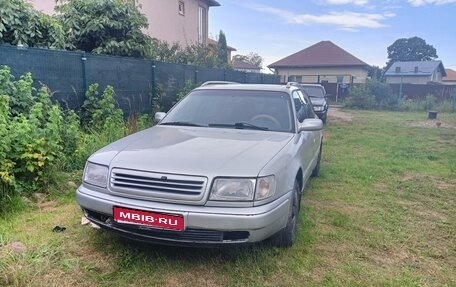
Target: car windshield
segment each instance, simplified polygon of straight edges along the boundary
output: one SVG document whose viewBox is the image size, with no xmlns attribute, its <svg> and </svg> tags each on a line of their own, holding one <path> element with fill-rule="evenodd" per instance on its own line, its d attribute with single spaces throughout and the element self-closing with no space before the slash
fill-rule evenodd
<svg viewBox="0 0 456 287">
<path fill-rule="evenodd" d="M 300 87 L 310 96 L 308 97 L 318 97 L 323 98 L 325 96 L 322 88 L 320 87 L 304 86 Z"/>
<path fill-rule="evenodd" d="M 198 90 L 192 92 L 170 111 L 160 124 L 163 125 L 194 126 L 220 128 L 245 129 L 289 132 L 293 131 L 294 125 L 291 101 L 289 96 L 286 92 L 264 91 L 236 90 L 217 90 Z"/>
</svg>

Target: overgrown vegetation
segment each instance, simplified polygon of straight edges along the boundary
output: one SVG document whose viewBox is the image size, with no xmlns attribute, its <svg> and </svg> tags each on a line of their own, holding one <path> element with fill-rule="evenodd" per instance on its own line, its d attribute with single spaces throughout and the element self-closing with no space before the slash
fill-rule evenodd
<svg viewBox="0 0 456 287">
<path fill-rule="evenodd" d="M 23 75 L 19 80 L 15 81 L 8 68 L 3 66 L 0 70 L 0 132 L 2 140 L 0 147 L 0 159 L 2 163 L 0 173 L 0 200 L 15 194 L 26 194 L 44 188 L 52 177 L 52 173 L 76 151 L 74 143 L 78 137 L 78 120 L 73 111 L 64 112 L 59 106 L 52 103 L 49 92 L 45 86 L 36 91 L 33 87 L 33 81 L 30 73 Z"/>
<path fill-rule="evenodd" d="M 2 214 L 7 210 L 8 202 L 19 196 L 26 196 L 36 192 L 45 191 L 54 178 L 55 172 L 62 170 L 79 170 L 83 167 L 88 156 L 99 148 L 128 134 L 147 127 L 150 122 L 148 115 L 137 116 L 133 115 L 125 122 L 122 110 L 118 108 L 115 99 L 114 89 L 109 86 L 100 95 L 97 84 L 90 85 L 84 104 L 79 112 L 80 116 L 73 110 L 64 110 L 58 105 L 52 102 L 50 93 L 45 85 L 36 91 L 34 87 L 32 76 L 29 72 L 16 81 L 8 67 L 1 67 L 0 72 L 0 139 L 0 188 L 0 206 Z"/>
<path fill-rule="evenodd" d="M 346 100 L 345 105 L 348 107 L 364 109 L 374 109 L 376 108 L 381 109 L 397 107 L 397 98 L 393 94 L 391 89 L 389 85 L 383 82 L 375 80 L 367 80 L 366 84 L 362 85 L 357 85 L 352 88 L 350 95 Z"/>
<path fill-rule="evenodd" d="M 59 49 L 65 49 L 67 46 L 65 35 L 61 23 L 55 18 L 33 9 L 32 5 L 22 0 L 6 0 L 0 1 L 0 44 L 7 43 L 14 45 L 22 45 L 32 47 L 50 48 Z"/>
</svg>

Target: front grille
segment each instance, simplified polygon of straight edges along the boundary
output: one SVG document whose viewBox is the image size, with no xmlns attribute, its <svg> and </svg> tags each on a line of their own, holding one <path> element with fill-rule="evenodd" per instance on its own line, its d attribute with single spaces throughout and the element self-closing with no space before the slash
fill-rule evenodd
<svg viewBox="0 0 456 287">
<path fill-rule="evenodd" d="M 111 177 L 110 186 L 112 191 L 124 195 L 131 195 L 136 197 L 149 198 L 159 198 L 173 200 L 191 200 L 189 201 L 201 200 L 207 183 L 207 178 L 203 177 L 190 176 L 184 175 L 166 174 L 114 168 L 111 173 Z"/>
<path fill-rule="evenodd" d="M 223 240 L 223 231 L 203 230 L 195 230 L 189 229 L 181 232 L 173 231 L 161 230 L 145 229 L 141 229 L 137 227 L 116 224 L 113 226 L 119 227 L 123 230 L 128 231 L 135 234 L 153 237 L 162 239 L 166 239 L 180 241 L 203 242 L 216 242 L 221 243 Z"/>
</svg>

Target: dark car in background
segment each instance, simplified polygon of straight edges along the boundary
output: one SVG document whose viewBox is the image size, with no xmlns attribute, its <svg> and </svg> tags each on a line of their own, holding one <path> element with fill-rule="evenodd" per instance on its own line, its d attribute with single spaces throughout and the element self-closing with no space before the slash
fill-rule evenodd
<svg viewBox="0 0 456 287">
<path fill-rule="evenodd" d="M 327 119 L 328 108 L 328 104 L 326 100 L 326 93 L 325 89 L 322 85 L 318 84 L 299 84 L 299 86 L 309 97 L 312 103 L 315 112 L 318 116 L 323 122 L 324 123 L 326 123 Z"/>
</svg>

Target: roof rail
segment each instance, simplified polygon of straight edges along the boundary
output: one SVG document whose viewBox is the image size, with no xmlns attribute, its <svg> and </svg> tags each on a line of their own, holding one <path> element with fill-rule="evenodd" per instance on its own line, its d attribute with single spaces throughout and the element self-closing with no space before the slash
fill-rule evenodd
<svg viewBox="0 0 456 287">
<path fill-rule="evenodd" d="M 236 84 L 240 84 L 236 82 L 226 81 L 207 81 L 202 84 L 201 83 L 201 87 L 206 86 L 215 85 L 219 85 Z"/>
<path fill-rule="evenodd" d="M 299 87 L 300 85 L 300 83 L 296 82 L 287 82 L 286 87 L 289 88 L 292 86 L 294 86 Z"/>
</svg>

